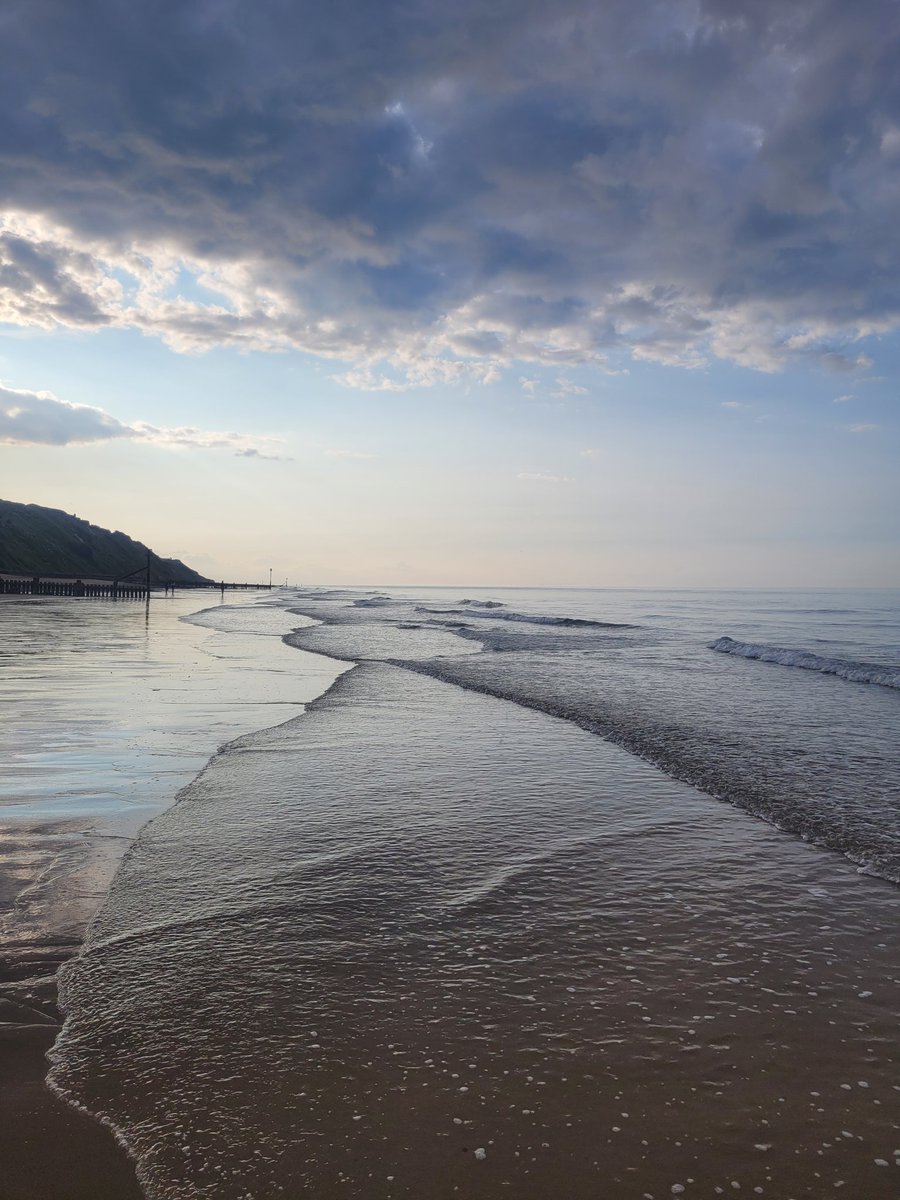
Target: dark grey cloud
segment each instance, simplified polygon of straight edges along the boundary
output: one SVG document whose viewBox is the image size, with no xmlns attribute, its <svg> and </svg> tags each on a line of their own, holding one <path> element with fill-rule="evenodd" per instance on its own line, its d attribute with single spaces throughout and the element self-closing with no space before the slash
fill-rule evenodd
<svg viewBox="0 0 900 1200">
<path fill-rule="evenodd" d="M 0 23 L 0 321 L 91 328 L 128 323 L 186 350 L 215 344 L 304 350 L 357 361 L 348 381 L 400 387 L 374 365 L 384 357 L 407 379 L 446 378 L 466 360 L 601 364 L 611 351 L 689 365 L 711 355 L 770 370 L 798 356 L 840 371 L 863 362 L 854 341 L 900 324 L 900 75 L 900 8 L 891 0 L 604 0 L 463 0 L 451 6 L 432 0 L 340 0 L 324 5 L 305 0 L 165 0 L 149 6 L 119 0 L 9 0 Z M 177 286 L 185 271 L 220 300 L 205 303 Z"/>
</svg>

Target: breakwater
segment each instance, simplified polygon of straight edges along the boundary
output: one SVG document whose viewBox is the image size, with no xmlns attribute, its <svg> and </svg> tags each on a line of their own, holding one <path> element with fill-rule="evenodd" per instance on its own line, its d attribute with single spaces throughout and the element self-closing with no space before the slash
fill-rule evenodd
<svg viewBox="0 0 900 1200">
<path fill-rule="evenodd" d="M 125 599 L 146 599 L 149 590 L 174 594 L 176 590 L 219 590 L 223 595 L 226 591 L 271 590 L 271 583 L 244 583 L 217 581 L 155 582 L 148 588 L 145 580 L 118 580 L 78 579 L 70 577 L 50 577 L 0 574 L 0 595 L 62 596 Z"/>
<path fill-rule="evenodd" d="M 103 597 L 117 599 L 145 599 L 148 594 L 147 583 L 134 581 L 88 580 L 65 578 L 52 578 L 13 576 L 0 576 L 0 594 L 43 596 Z"/>
</svg>

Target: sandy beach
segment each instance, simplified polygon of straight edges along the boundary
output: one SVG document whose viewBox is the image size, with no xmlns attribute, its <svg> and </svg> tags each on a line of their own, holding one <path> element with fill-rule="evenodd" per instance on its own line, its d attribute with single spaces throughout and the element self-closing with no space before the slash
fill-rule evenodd
<svg viewBox="0 0 900 1200">
<path fill-rule="evenodd" d="M 896 886 L 689 786 L 574 723 L 482 691 L 494 659 L 448 629 L 445 612 L 429 623 L 335 598 L 336 622 L 281 636 L 304 618 L 273 606 L 224 606 L 186 624 L 163 608 L 150 629 L 137 613 L 80 613 L 75 657 L 52 608 L 21 610 L 33 643 L 47 622 L 47 654 L 20 677 L 19 732 L 2 806 L 0 904 L 5 935 L 0 982 L 0 1200 L 259 1200 L 282 1196 L 495 1200 L 496 1196 L 596 1198 L 598 1187 L 624 1200 L 743 1194 L 810 1200 L 829 1194 L 892 1200 L 897 1169 L 896 976 L 899 897 Z M 516 679 L 510 648 L 558 645 L 629 647 L 621 627 L 536 625 L 538 639 L 497 617 L 500 679 Z M 351 669 L 304 650 L 305 642 L 367 659 Z M 713 658 L 716 669 L 754 674 L 770 667 Z M 422 672 L 429 660 L 443 675 L 475 680 L 481 691 Z M 406 669 L 390 662 L 404 646 L 417 656 Z M 531 678 L 561 681 L 536 659 Z M 808 672 L 784 680 L 818 693 Z M 81 649 L 94 628 L 100 640 L 87 658 Z"/>
<path fill-rule="evenodd" d="M 178 620 L 201 607 L 196 597 L 181 595 L 145 613 L 144 606 L 68 600 L 3 598 L 4 651 L 3 701 L 16 718 L 6 721 L 0 734 L 5 766 L 0 798 L 0 1198 L 6 1200 L 124 1200 L 141 1195 L 130 1160 L 107 1127 L 60 1100 L 47 1086 L 48 1054 L 63 1022 L 57 1003 L 57 972 L 79 949 L 88 924 L 101 903 L 120 860 L 141 826 L 174 798 L 224 739 L 271 720 L 273 702 L 279 714 L 298 711 L 333 675 L 299 685 L 281 680 L 266 657 L 267 640 L 256 635 L 242 647 L 239 635 L 217 649 L 215 630 Z M 256 661 L 243 663 L 240 689 L 231 682 L 244 654 Z M 274 657 L 288 654 L 273 633 Z M 14 648 L 25 644 L 29 655 L 17 660 Z"/>
<path fill-rule="evenodd" d="M 133 1163 L 116 1143 L 110 1130 L 64 1103 L 46 1087 L 47 1055 L 62 1021 L 55 1004 L 55 989 L 46 983 L 34 997 L 34 1008 L 10 1004 L 10 992 L 21 983 L 15 968 L 0 966 L 0 993 L 5 1001 L 0 1029 L 0 1196 L 5 1200 L 137 1200 L 142 1194 L 135 1179 Z M 77 950 L 77 945 L 47 949 L 35 947 L 33 955 L 18 959 L 18 965 L 29 962 L 45 977 Z"/>
</svg>

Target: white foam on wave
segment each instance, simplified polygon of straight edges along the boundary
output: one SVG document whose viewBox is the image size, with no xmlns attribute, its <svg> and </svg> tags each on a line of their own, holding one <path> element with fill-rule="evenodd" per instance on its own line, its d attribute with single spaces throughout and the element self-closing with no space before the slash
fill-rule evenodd
<svg viewBox="0 0 900 1200">
<path fill-rule="evenodd" d="M 874 684 L 900 690 L 900 668 L 820 656 L 810 652 L 758 643 L 744 643 L 725 636 L 709 644 L 710 649 L 740 657 L 810 670 L 839 677 L 852 682 Z"/>
<path fill-rule="evenodd" d="M 495 609 L 484 611 L 474 608 L 468 608 L 465 616 L 532 624 L 568 627 L 603 628 L 634 628 L 632 625 L 581 618 L 558 616 L 526 614 L 506 610 L 502 611 Z M 418 606 L 415 611 L 435 615 L 460 615 L 456 609 L 443 609 Z"/>
</svg>

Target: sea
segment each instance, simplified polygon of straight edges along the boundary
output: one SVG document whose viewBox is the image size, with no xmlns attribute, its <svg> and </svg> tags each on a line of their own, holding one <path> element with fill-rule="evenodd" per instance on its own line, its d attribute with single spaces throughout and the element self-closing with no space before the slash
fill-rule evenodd
<svg viewBox="0 0 900 1200">
<path fill-rule="evenodd" d="M 224 660 L 237 647 L 214 700 L 263 671 L 266 703 L 301 700 L 207 752 L 210 760 L 135 837 L 59 986 L 66 1021 L 52 1053 L 51 1085 L 58 1095 L 109 1125 L 133 1159 L 149 1200 L 267 1200 L 271 1197 L 635 1198 L 730 1196 L 894 1198 L 900 1177 L 896 1058 L 900 833 L 900 592 L 305 587 L 183 615 L 195 630 L 211 631 Z M 192 705 L 193 748 L 203 725 Z"/>
</svg>

